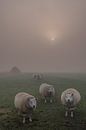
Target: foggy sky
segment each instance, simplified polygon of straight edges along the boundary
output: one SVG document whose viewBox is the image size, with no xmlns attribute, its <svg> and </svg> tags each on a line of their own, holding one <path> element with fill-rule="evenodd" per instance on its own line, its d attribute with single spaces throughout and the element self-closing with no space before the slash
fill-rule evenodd
<svg viewBox="0 0 86 130">
<path fill-rule="evenodd" d="M 35 71 L 46 72 L 86 72 L 86 0 L 0 0 L 0 71 L 9 71 L 13 66 L 17 66 L 18 67 L 23 71 L 33 72 Z M 55 41 L 51 41 L 50 38 L 49 33 L 53 33 L 56 37 Z"/>
</svg>

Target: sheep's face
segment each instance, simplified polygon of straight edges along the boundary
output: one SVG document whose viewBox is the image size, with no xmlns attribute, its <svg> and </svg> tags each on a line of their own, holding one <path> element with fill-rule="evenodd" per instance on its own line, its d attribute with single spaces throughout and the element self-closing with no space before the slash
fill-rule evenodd
<svg viewBox="0 0 86 130">
<path fill-rule="evenodd" d="M 67 104 L 69 104 L 73 103 L 74 98 L 73 95 L 74 94 L 69 93 L 65 95 L 65 100 Z"/>
<path fill-rule="evenodd" d="M 48 92 L 48 96 L 52 96 L 53 92 L 53 88 L 49 88 Z"/>
<path fill-rule="evenodd" d="M 36 107 L 36 99 L 34 98 L 28 98 L 26 105 L 27 108 L 32 110 L 33 109 L 37 108 Z"/>
</svg>

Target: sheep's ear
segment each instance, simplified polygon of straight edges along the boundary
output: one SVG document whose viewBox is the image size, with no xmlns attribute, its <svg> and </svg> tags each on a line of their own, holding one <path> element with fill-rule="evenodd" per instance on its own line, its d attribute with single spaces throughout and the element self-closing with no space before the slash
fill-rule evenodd
<svg viewBox="0 0 86 130">
<path fill-rule="evenodd" d="M 31 98 L 27 98 L 27 101 L 31 100 L 29 99 Z"/>
<path fill-rule="evenodd" d="M 38 101 L 38 97 L 34 99 L 36 99 L 36 101 Z"/>
<path fill-rule="evenodd" d="M 30 105 L 29 104 L 29 100 L 31 99 L 28 98 L 25 104 L 25 105 L 28 109 Z"/>
<path fill-rule="evenodd" d="M 72 92 L 71 96 L 75 95 L 73 94 Z"/>
</svg>

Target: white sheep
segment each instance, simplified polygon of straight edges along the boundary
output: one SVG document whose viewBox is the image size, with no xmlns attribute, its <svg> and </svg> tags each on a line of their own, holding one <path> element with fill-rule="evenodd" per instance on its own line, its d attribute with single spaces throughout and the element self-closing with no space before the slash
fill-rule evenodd
<svg viewBox="0 0 86 130">
<path fill-rule="evenodd" d="M 46 99 L 49 98 L 50 98 L 50 102 L 52 103 L 52 96 L 53 98 L 55 94 L 55 90 L 53 86 L 54 85 L 50 85 L 46 83 L 44 83 L 40 85 L 39 92 L 42 97 L 45 98 L 45 104 L 47 101 Z"/>
<path fill-rule="evenodd" d="M 33 76 L 33 79 L 38 80 L 42 79 L 42 74 L 36 73 L 37 74 L 33 74 L 32 78 Z"/>
<path fill-rule="evenodd" d="M 32 112 L 36 107 L 37 103 L 36 102 L 36 98 L 33 96 L 29 94 L 24 92 L 19 92 L 21 93 L 16 94 L 14 101 L 15 108 L 17 109 L 18 113 L 18 114 L 22 114 L 23 118 L 23 123 L 25 123 L 26 116 L 27 117 L 28 117 L 30 122 L 32 122 L 32 117 L 31 119 Z"/>
<path fill-rule="evenodd" d="M 68 89 L 63 92 L 62 91 L 61 100 L 62 104 L 66 107 L 66 111 L 65 115 L 67 118 L 69 111 L 71 113 L 71 117 L 73 117 L 73 112 L 75 109 L 77 105 L 81 99 L 80 93 L 75 89 L 74 88 L 70 88 Z"/>
</svg>

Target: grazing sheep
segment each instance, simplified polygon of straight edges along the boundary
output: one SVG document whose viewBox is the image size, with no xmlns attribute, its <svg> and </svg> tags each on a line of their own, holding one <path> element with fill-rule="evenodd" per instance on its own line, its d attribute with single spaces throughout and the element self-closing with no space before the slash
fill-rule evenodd
<svg viewBox="0 0 86 130">
<path fill-rule="evenodd" d="M 44 83 L 40 85 L 39 92 L 42 97 L 45 98 L 45 104 L 47 101 L 46 99 L 49 98 L 50 98 L 50 102 L 52 103 L 52 98 L 55 94 L 55 90 L 53 86 L 54 85 L 50 85 L 45 83 Z"/>
<path fill-rule="evenodd" d="M 66 111 L 65 115 L 67 118 L 69 111 L 71 113 L 71 117 L 73 117 L 73 112 L 75 109 L 75 108 L 81 99 L 80 93 L 75 89 L 71 88 L 70 88 L 66 90 L 62 93 L 61 98 L 61 100 L 62 104 L 66 107 Z"/>
<path fill-rule="evenodd" d="M 38 80 L 42 79 L 42 75 L 40 74 L 33 74 L 33 79 Z"/>
<path fill-rule="evenodd" d="M 17 109 L 18 113 L 18 114 L 22 114 L 23 118 L 23 123 L 25 123 L 26 116 L 27 117 L 28 117 L 30 122 L 32 122 L 32 117 L 31 119 L 32 112 L 36 107 L 36 101 L 35 97 L 29 94 L 24 92 L 19 92 L 21 93 L 16 94 L 14 101 L 15 108 Z"/>
</svg>

